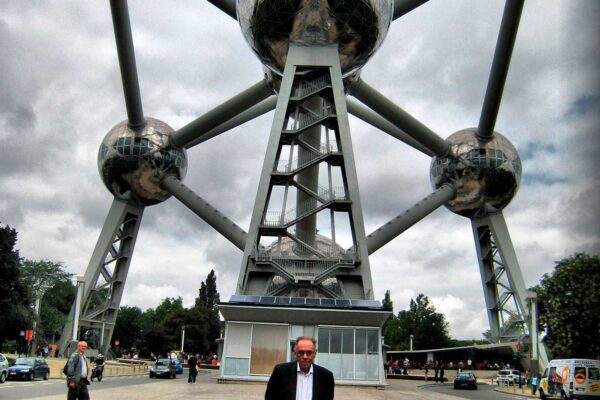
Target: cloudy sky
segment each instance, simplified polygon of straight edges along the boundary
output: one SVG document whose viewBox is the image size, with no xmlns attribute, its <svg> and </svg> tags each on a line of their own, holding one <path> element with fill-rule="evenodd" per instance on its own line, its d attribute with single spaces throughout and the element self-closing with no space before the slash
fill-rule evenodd
<svg viewBox="0 0 600 400">
<path fill-rule="evenodd" d="M 104 135 L 126 116 L 108 2 L 1 0 L 0 9 L 0 221 L 19 231 L 18 249 L 23 258 L 62 261 L 70 272 L 83 275 L 112 199 L 99 178 L 96 164 L 97 150 Z M 600 4 L 597 0 L 527 0 L 524 9 L 496 130 L 509 138 L 521 154 L 524 173 L 519 192 L 504 212 L 527 286 L 533 285 L 554 268 L 554 262 L 579 251 L 598 254 L 600 246 L 598 135 L 600 108 L 598 63 Z M 504 3 L 499 0 L 433 0 L 391 24 L 385 43 L 362 71 L 363 79 L 444 138 L 461 129 L 477 126 Z M 131 0 L 129 5 L 145 116 L 157 118 L 177 129 L 259 80 L 262 75 L 261 65 L 245 43 L 237 23 L 204 0 Z M 442 207 L 373 255 L 370 259 L 376 299 L 390 289 L 396 312 L 407 307 L 410 299 L 423 292 L 449 320 L 451 336 L 464 339 L 478 338 L 488 326 L 470 221 Z M 163 298 L 181 296 L 187 306 L 194 302 L 201 281 L 214 268 L 222 300 L 234 294 L 242 253 L 173 198 L 145 211 L 122 303 L 143 308 L 157 306 Z M 189 172 L 184 182 L 247 231 L 273 112 L 189 150 Z M 374 230 L 430 193 L 428 157 L 350 116 L 367 233 Z"/>
</svg>

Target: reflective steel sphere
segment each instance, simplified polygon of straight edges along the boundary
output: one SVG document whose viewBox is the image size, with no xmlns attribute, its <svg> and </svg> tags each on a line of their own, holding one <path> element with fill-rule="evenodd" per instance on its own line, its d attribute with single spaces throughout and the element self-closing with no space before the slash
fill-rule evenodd
<svg viewBox="0 0 600 400">
<path fill-rule="evenodd" d="M 137 131 L 130 128 L 127 121 L 120 122 L 110 130 L 103 140 L 98 153 L 98 165 L 99 171 L 105 185 L 115 197 L 126 200 L 133 199 L 144 205 L 153 205 L 165 200 L 171 195 L 160 187 L 160 181 L 166 175 L 173 175 L 179 179 L 184 179 L 187 169 L 187 158 L 185 150 L 172 145 L 169 139 L 174 130 L 164 122 L 151 118 L 146 118 L 146 124 L 142 129 Z"/>
<path fill-rule="evenodd" d="M 263 64 L 278 74 L 282 75 L 286 60 L 289 44 L 293 43 L 311 45 L 321 45 L 338 44 L 342 73 L 344 77 L 354 72 L 363 66 L 382 43 L 388 30 L 393 14 L 393 0 L 237 0 L 237 13 L 242 32 L 248 42 Z"/>
<path fill-rule="evenodd" d="M 431 164 L 430 177 L 434 189 L 438 189 L 445 183 L 451 183 L 455 185 L 457 190 L 457 196 L 445 205 L 452 211 L 466 217 L 474 217 L 481 216 L 501 210 L 508 205 L 518 190 L 521 177 L 521 162 L 515 147 L 503 136 L 496 132 L 492 140 L 486 143 L 480 143 L 476 137 L 476 128 L 470 128 L 453 133 L 447 140 L 451 148 L 449 156 L 443 157 L 434 157 Z"/>
</svg>

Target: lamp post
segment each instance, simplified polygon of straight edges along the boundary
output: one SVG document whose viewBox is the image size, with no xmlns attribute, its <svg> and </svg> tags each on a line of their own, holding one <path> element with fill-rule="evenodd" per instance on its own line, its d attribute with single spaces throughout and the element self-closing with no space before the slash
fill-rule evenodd
<svg viewBox="0 0 600 400">
<path fill-rule="evenodd" d="M 412 353 L 413 349 L 413 342 L 414 336 L 412 333 L 410 336 L 410 350 Z"/>
<path fill-rule="evenodd" d="M 75 301 L 74 308 L 72 329 L 71 336 L 71 343 L 68 349 L 68 356 L 77 348 L 79 333 L 79 319 L 81 311 L 81 307 L 83 300 L 85 281 L 85 276 L 76 276 L 76 284 Z"/>
<path fill-rule="evenodd" d="M 527 291 L 527 300 L 529 301 L 530 309 L 530 329 L 531 353 L 530 366 L 531 376 L 535 376 L 539 372 L 538 351 L 538 320 L 537 297 L 537 293 L 533 291 Z"/>
<path fill-rule="evenodd" d="M 183 325 L 182 328 L 181 345 L 181 353 L 185 352 L 184 351 L 184 346 L 185 330 L 185 325 Z"/>
</svg>

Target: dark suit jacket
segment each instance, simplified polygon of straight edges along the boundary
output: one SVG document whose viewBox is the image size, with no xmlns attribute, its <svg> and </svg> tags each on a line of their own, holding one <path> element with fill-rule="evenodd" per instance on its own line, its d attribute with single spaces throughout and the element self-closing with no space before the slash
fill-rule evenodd
<svg viewBox="0 0 600 400">
<path fill-rule="evenodd" d="M 265 395 L 265 400 L 295 400 L 297 380 L 297 361 L 286 363 L 276 365 L 272 373 L 268 383 Z M 328 370 L 313 363 L 313 393 L 312 400 L 330 400 L 334 399 L 334 381 L 333 374 Z"/>
</svg>

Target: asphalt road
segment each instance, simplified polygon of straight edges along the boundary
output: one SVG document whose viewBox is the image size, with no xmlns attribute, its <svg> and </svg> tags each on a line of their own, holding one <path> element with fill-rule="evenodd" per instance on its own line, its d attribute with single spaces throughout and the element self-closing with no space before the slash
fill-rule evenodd
<svg viewBox="0 0 600 400">
<path fill-rule="evenodd" d="M 455 396 L 463 399 L 472 400 L 524 400 L 524 397 L 512 394 L 502 393 L 495 391 L 496 385 L 478 384 L 478 390 L 454 389 L 452 384 L 443 384 L 423 385 L 419 387 L 421 390 L 429 392 Z"/>
<path fill-rule="evenodd" d="M 6 381 L 4 384 L 0 384 L 0 399 L 33 399 L 41 397 L 64 394 L 66 399 L 67 388 L 65 380 L 59 379 L 53 379 L 46 381 L 42 380 L 26 381 Z M 94 381 L 88 388 L 91 398 L 94 398 L 94 392 L 110 389 L 115 389 L 121 387 L 135 385 L 146 385 L 145 389 L 152 390 L 147 385 L 151 385 L 169 379 L 151 379 L 146 375 L 133 375 L 135 376 L 106 377 L 100 382 Z M 177 375 L 176 381 L 187 381 L 187 370 L 183 374 Z M 200 374 L 206 374 L 206 371 L 200 371 Z"/>
</svg>

